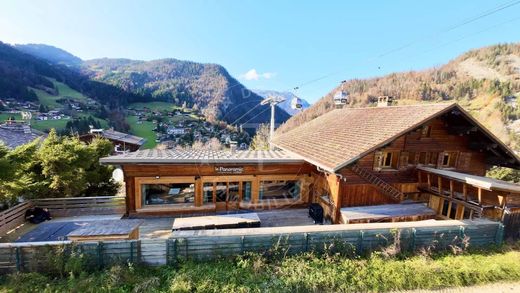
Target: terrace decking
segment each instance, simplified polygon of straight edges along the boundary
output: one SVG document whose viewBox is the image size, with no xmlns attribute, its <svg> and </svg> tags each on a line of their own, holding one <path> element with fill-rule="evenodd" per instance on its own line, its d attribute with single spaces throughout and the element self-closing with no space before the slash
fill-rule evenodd
<svg viewBox="0 0 520 293">
<path fill-rule="evenodd" d="M 342 222 L 346 224 L 383 222 L 392 222 L 415 221 L 431 219 L 435 219 L 436 213 L 433 209 L 428 208 L 426 205 L 418 203 L 411 203 L 409 204 L 392 204 L 373 206 L 367 206 L 343 208 L 340 210 L 341 214 Z"/>
</svg>

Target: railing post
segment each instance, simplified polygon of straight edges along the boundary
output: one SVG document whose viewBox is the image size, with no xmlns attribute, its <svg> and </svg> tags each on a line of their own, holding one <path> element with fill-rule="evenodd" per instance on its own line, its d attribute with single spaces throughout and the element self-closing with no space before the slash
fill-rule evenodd
<svg viewBox="0 0 520 293">
<path fill-rule="evenodd" d="M 244 252 L 244 248 L 245 244 L 244 246 L 245 242 L 244 244 L 245 240 L 245 236 L 241 236 L 241 254 L 245 253 Z"/>
<path fill-rule="evenodd" d="M 134 261 L 134 246 L 135 242 L 133 241 L 131 241 L 130 244 L 130 263 L 133 263 Z"/>
<path fill-rule="evenodd" d="M 103 266 L 103 242 L 101 241 L 100 240 L 97 244 L 97 249 L 98 265 L 101 269 Z"/>
<path fill-rule="evenodd" d="M 411 228 L 412 239 L 411 244 L 411 250 L 412 252 L 416 250 L 416 230 L 415 228 Z"/>
<path fill-rule="evenodd" d="M 16 270 L 19 272 L 21 271 L 22 265 L 22 258 L 20 250 L 20 247 L 15 247 L 16 266 Z"/>
<path fill-rule="evenodd" d="M 495 238 L 495 244 L 497 245 L 501 245 L 503 243 L 504 237 L 504 225 L 501 223 L 499 223 L 499 226 L 498 226 Z"/>
<path fill-rule="evenodd" d="M 306 252 L 308 251 L 309 237 L 308 233 L 306 233 L 308 232 L 304 233 L 304 241 L 305 239 L 304 251 Z"/>
<path fill-rule="evenodd" d="M 365 231 L 361 230 L 359 231 L 358 242 L 358 249 L 359 253 L 358 253 L 360 256 L 363 251 L 364 232 Z"/>
<path fill-rule="evenodd" d="M 178 240 L 176 237 L 173 242 L 173 251 L 172 260 L 174 263 L 175 264 L 177 263 L 178 251 L 177 252 L 178 246 Z"/>
<path fill-rule="evenodd" d="M 186 238 L 184 238 L 185 246 L 185 256 L 187 261 L 188 259 L 188 250 L 189 252 L 188 247 L 188 239 Z"/>
</svg>

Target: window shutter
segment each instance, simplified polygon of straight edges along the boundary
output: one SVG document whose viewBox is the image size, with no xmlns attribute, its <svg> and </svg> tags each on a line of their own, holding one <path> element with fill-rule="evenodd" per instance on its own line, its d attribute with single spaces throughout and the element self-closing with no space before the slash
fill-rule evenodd
<svg viewBox="0 0 520 293">
<path fill-rule="evenodd" d="M 373 170 L 376 171 L 380 171 L 382 163 L 383 155 L 381 151 L 378 151 L 374 153 Z"/>
<path fill-rule="evenodd" d="M 465 152 L 461 152 L 459 155 L 458 164 L 457 169 L 463 170 L 467 170 L 470 168 L 471 158 L 471 153 Z"/>
<path fill-rule="evenodd" d="M 403 169 L 407 167 L 408 165 L 409 156 L 409 152 L 401 152 L 400 156 L 399 169 Z"/>
<path fill-rule="evenodd" d="M 437 168 L 441 168 L 443 167 L 443 163 L 444 157 L 445 152 L 439 152 L 437 162 Z"/>
</svg>

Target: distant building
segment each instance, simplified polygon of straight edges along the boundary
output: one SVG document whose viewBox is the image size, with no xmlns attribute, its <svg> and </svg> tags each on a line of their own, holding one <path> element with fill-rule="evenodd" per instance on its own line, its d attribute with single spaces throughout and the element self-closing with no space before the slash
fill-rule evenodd
<svg viewBox="0 0 520 293">
<path fill-rule="evenodd" d="M 171 127 L 167 129 L 167 134 L 172 135 L 184 135 L 186 131 L 185 128 L 181 128 Z"/>
<path fill-rule="evenodd" d="M 40 138 L 42 139 L 47 136 L 45 133 L 32 129 L 30 125 L 24 122 L 20 121 L 9 120 L 4 123 L 0 124 L 0 142 L 4 144 L 10 148 L 15 148 L 21 145 L 31 142 L 36 139 Z"/>
<path fill-rule="evenodd" d="M 114 145 L 114 149 L 113 154 L 137 151 L 145 144 L 146 140 L 145 138 L 140 137 L 129 134 L 116 131 L 112 129 L 105 130 L 101 129 L 91 129 L 90 133 L 80 136 L 80 140 L 89 143 L 96 137 L 102 137 L 108 139 Z"/>
</svg>

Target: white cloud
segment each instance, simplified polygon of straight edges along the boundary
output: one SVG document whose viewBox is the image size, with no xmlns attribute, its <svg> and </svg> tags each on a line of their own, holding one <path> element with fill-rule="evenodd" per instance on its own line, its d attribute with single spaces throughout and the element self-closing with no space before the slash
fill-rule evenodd
<svg viewBox="0 0 520 293">
<path fill-rule="evenodd" d="M 253 80 L 266 79 L 270 79 L 276 76 L 276 73 L 270 72 L 260 73 L 256 71 L 257 70 L 253 68 L 245 73 L 246 74 L 241 75 L 241 78 L 247 80 Z"/>
</svg>

